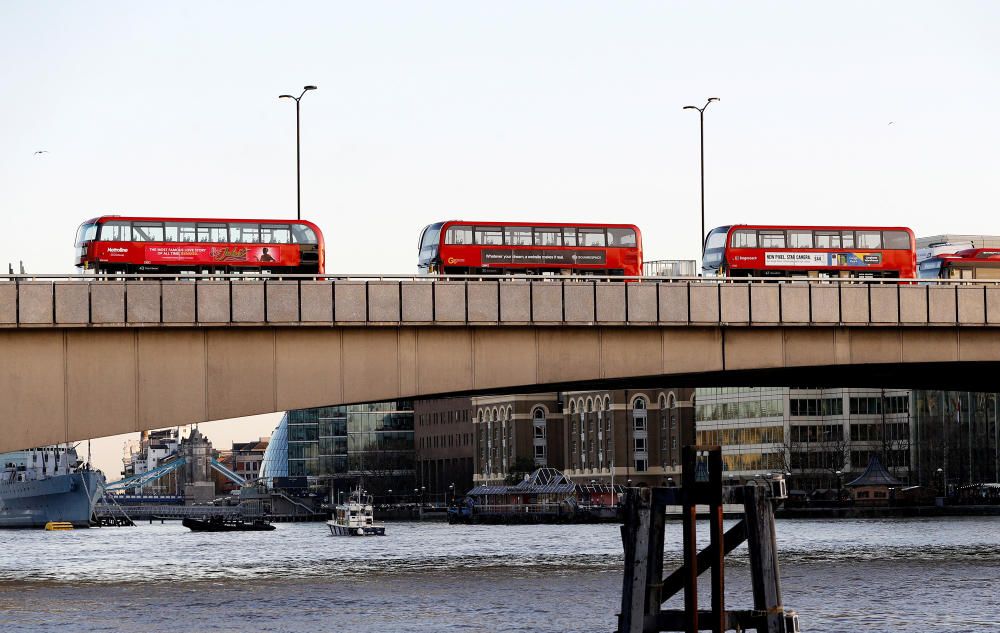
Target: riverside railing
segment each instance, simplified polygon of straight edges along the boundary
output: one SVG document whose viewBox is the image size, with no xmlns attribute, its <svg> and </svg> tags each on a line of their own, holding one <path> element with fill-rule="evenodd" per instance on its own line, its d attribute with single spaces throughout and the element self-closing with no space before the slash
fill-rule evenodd
<svg viewBox="0 0 1000 633">
<path fill-rule="evenodd" d="M 753 278 L 631 277 L 533 275 L 459 275 L 437 276 L 362 274 L 342 275 L 83 275 L 0 275 L 0 328 L 62 327 L 235 326 L 407 326 L 411 325 L 522 326 L 963 326 L 1000 327 L 1000 280 Z"/>
</svg>

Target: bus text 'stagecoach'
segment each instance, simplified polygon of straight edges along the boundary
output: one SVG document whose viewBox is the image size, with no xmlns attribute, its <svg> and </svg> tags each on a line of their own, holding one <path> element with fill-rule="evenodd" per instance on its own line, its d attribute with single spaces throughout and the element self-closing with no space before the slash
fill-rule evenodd
<svg viewBox="0 0 1000 633">
<path fill-rule="evenodd" d="M 712 229 L 706 240 L 702 268 L 704 276 L 755 277 L 784 277 L 793 276 L 887 278 L 916 278 L 915 240 L 911 230 L 904 227 L 790 226 L 736 225 Z"/>
<path fill-rule="evenodd" d="M 517 223 L 446 221 L 429 225 L 422 231 L 419 243 L 418 267 L 422 273 L 467 274 L 581 274 L 638 276 L 642 274 L 642 248 L 640 231 L 632 224 L 585 224 Z"/>
</svg>

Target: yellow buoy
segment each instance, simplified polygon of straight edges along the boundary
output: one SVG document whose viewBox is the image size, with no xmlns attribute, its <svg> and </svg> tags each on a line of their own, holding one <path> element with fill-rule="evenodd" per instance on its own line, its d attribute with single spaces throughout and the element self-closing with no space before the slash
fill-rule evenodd
<svg viewBox="0 0 1000 633">
<path fill-rule="evenodd" d="M 75 528 L 71 522 L 52 521 L 45 524 L 45 530 L 51 531 L 66 530 L 71 530 Z"/>
</svg>

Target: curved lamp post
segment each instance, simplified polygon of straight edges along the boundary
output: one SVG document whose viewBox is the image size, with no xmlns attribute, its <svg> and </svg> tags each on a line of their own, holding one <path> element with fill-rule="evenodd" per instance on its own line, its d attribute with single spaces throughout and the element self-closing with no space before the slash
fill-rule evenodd
<svg viewBox="0 0 1000 633">
<path fill-rule="evenodd" d="M 691 106 L 684 106 L 683 109 L 691 109 L 699 111 L 700 129 L 700 146 L 701 185 L 701 234 L 700 243 L 704 253 L 705 237 L 705 216 L 704 191 L 704 113 L 711 102 L 721 100 L 711 96 L 703 107 Z"/>
<path fill-rule="evenodd" d="M 287 94 L 279 95 L 278 99 L 293 99 L 296 104 L 296 161 L 297 183 L 297 219 L 301 219 L 301 198 L 300 175 L 300 101 L 306 92 L 317 89 L 317 86 L 312 85 L 308 85 L 303 88 L 302 93 L 297 97 Z"/>
</svg>

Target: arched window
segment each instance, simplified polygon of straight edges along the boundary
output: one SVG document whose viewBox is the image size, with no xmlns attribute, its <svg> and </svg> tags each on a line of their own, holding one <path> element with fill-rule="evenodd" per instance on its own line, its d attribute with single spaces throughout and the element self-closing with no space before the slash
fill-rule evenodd
<svg viewBox="0 0 1000 633">
<path fill-rule="evenodd" d="M 647 403 L 644 397 L 638 396 L 633 400 L 632 407 L 633 427 L 635 431 L 646 431 L 647 413 Z"/>
<path fill-rule="evenodd" d="M 543 407 L 539 406 L 532 411 L 533 441 L 533 454 L 535 466 L 547 466 L 547 429 L 546 412 Z"/>
</svg>

